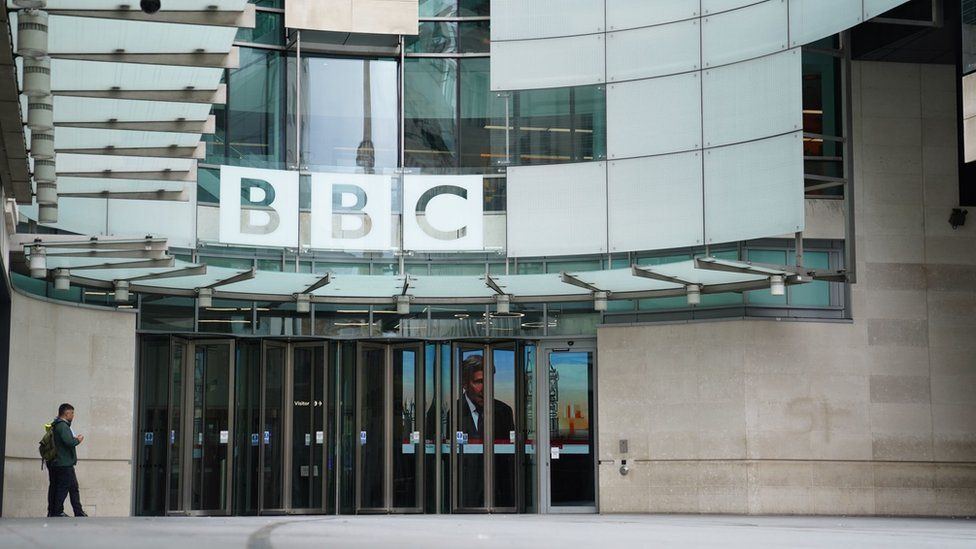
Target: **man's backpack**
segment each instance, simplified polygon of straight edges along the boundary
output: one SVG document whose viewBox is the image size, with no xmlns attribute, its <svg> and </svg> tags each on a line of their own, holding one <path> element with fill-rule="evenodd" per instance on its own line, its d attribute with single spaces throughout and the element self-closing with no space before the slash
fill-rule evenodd
<svg viewBox="0 0 976 549">
<path fill-rule="evenodd" d="M 44 425 L 45 432 L 42 438 L 39 442 L 39 453 L 43 461 L 42 468 L 44 464 L 53 461 L 57 456 L 57 448 L 55 442 L 54 426 L 56 422 L 52 422 Z"/>
</svg>

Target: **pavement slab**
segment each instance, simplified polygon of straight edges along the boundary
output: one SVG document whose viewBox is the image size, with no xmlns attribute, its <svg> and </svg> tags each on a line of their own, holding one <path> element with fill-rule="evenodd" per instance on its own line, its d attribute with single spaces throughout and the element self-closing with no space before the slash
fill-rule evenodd
<svg viewBox="0 0 976 549">
<path fill-rule="evenodd" d="M 0 519 L 0 548 L 44 548 L 101 549 L 120 546 L 141 549 L 237 548 L 260 549 L 285 548 L 380 547 L 415 548 L 560 548 L 589 547 L 607 549 L 620 547 L 783 548 L 916 548 L 976 548 L 976 520 L 961 519 L 816 517 L 792 516 L 786 517 L 674 515 L 392 515 L 384 516 L 340 516 L 212 517 Z"/>
</svg>

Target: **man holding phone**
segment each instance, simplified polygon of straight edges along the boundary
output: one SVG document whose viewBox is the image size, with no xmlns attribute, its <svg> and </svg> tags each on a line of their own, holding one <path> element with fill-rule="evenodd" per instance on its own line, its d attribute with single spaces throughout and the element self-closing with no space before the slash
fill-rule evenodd
<svg viewBox="0 0 976 549">
<path fill-rule="evenodd" d="M 65 497 L 70 494 L 70 499 L 75 518 L 88 516 L 83 510 L 80 499 L 79 487 L 74 467 L 77 462 L 76 448 L 84 439 L 83 435 L 74 435 L 71 426 L 74 416 L 74 407 L 66 402 L 59 406 L 58 416 L 52 424 L 53 437 L 58 456 L 48 464 L 50 484 L 48 494 L 48 517 L 67 517 L 63 510 Z"/>
</svg>

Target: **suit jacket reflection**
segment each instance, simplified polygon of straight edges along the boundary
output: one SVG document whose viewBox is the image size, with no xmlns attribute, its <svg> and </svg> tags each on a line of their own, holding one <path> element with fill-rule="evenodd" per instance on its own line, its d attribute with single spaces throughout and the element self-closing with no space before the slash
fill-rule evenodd
<svg viewBox="0 0 976 549">
<path fill-rule="evenodd" d="M 460 449 L 462 454 L 458 474 L 458 502 L 461 507 L 478 508 L 485 506 L 483 473 L 484 469 L 484 453 L 470 453 Z M 494 507 L 515 507 L 515 454 L 498 454 L 497 447 L 494 462 Z M 492 438 L 496 444 L 510 444 L 510 435 L 515 429 L 514 413 L 511 406 L 502 401 L 495 399 L 493 403 L 493 421 Z M 480 415 L 478 425 L 476 425 L 466 398 L 463 394 L 455 403 L 456 409 L 460 411 L 460 424 L 454 427 L 468 435 L 468 444 L 481 444 L 485 442 L 483 430 L 485 419 L 483 411 Z M 425 418 L 426 438 L 433 440 L 435 435 L 436 415 L 433 406 L 428 410 Z M 442 425 L 442 440 L 449 443 L 456 435 L 452 430 L 452 417 L 449 411 L 446 416 L 446 424 Z"/>
</svg>

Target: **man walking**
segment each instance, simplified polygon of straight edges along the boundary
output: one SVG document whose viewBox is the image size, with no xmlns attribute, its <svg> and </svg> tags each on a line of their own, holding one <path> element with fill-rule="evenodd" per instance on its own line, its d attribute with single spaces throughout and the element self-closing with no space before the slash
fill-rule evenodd
<svg viewBox="0 0 976 549">
<path fill-rule="evenodd" d="M 66 402 L 59 406 L 58 416 L 52 423 L 53 438 L 57 453 L 56 458 L 48 463 L 49 476 L 48 507 L 48 517 L 67 517 L 63 510 L 65 497 L 70 494 L 70 499 L 75 517 L 87 517 L 81 505 L 79 489 L 74 467 L 77 462 L 76 451 L 75 447 L 85 439 L 83 435 L 74 435 L 71 429 L 71 423 L 74 418 L 74 407 Z"/>
</svg>

